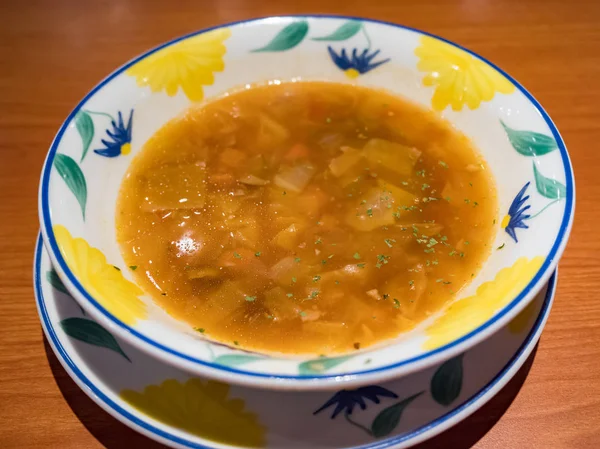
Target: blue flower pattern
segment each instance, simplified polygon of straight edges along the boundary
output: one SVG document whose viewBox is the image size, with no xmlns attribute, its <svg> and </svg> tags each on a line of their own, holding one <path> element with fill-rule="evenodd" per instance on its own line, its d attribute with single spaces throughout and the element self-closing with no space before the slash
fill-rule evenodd
<svg viewBox="0 0 600 449">
<path fill-rule="evenodd" d="M 365 399 L 369 400 L 376 404 L 380 403 L 379 397 L 398 398 L 396 394 L 391 391 L 379 386 L 369 386 L 351 390 L 341 390 L 329 399 L 326 403 L 312 414 L 315 415 L 335 404 L 335 408 L 330 419 L 333 419 L 343 411 L 346 415 L 351 415 L 355 406 L 359 405 L 362 410 L 366 409 Z"/>
<path fill-rule="evenodd" d="M 93 150 L 96 154 L 107 157 L 115 157 L 121 154 L 127 155 L 131 150 L 132 127 L 133 109 L 132 109 L 126 126 L 125 126 L 121 112 L 118 112 L 118 120 L 111 120 L 112 132 L 109 128 L 106 132 L 109 138 L 100 140 L 104 146 L 104 148 Z"/>
<path fill-rule="evenodd" d="M 331 46 L 328 46 L 328 51 L 335 65 L 345 72 L 348 77 L 355 78 L 372 70 L 389 61 L 389 58 L 375 62 L 372 62 L 375 57 L 380 53 L 380 50 L 376 50 L 369 54 L 369 48 L 365 49 L 359 54 L 357 48 L 353 48 L 351 58 L 347 53 L 345 48 L 341 50 L 340 54 L 338 54 L 333 50 Z"/>
<path fill-rule="evenodd" d="M 531 182 L 527 182 L 514 199 L 509 208 L 508 214 L 503 218 L 502 226 L 517 244 L 518 240 L 516 233 L 516 229 L 519 228 L 527 229 L 529 227 L 524 221 L 528 219 L 532 216 L 526 213 L 530 209 L 531 205 L 526 205 L 527 200 L 531 197 L 529 195 L 525 196 L 527 189 Z"/>
</svg>

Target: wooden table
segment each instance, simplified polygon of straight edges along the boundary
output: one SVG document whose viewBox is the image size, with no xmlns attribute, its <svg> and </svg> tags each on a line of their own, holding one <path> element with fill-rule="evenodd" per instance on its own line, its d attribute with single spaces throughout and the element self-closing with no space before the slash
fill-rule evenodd
<svg viewBox="0 0 600 449">
<path fill-rule="evenodd" d="M 460 426 L 424 445 L 421 449 L 474 447 L 481 448 L 600 448 L 600 302 L 594 286 L 600 279 L 600 206 L 600 2 L 596 0 L 384 0 L 359 2 L 346 0 L 269 1 L 265 0 L 193 0 L 174 3 L 156 0 L 86 1 L 64 0 L 3 0 L 0 4 L 0 312 L 0 448 L 99 448 L 160 447 L 111 418 L 82 393 L 61 367 L 43 337 L 34 302 L 31 275 L 33 248 L 38 229 L 37 198 L 38 177 L 48 146 L 64 118 L 94 84 L 132 56 L 173 37 L 216 24 L 267 15 L 291 13 L 335 13 L 389 20 L 438 34 L 464 45 L 497 63 L 524 84 L 541 101 L 561 131 L 569 149 L 575 169 L 578 190 L 577 213 L 570 243 L 562 260 L 556 302 L 536 355 L 500 395 Z"/>
</svg>

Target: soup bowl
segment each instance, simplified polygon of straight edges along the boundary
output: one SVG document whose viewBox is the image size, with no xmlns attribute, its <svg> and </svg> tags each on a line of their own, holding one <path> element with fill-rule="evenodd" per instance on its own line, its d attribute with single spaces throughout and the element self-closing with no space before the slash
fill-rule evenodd
<svg viewBox="0 0 600 449">
<path fill-rule="evenodd" d="M 545 110 L 522 86 L 499 68 L 474 53 L 442 38 L 394 24 L 357 18 L 330 16 L 289 16 L 250 20 L 207 29 L 170 41 L 126 63 L 93 88 L 66 119 L 52 143 L 42 171 L 39 195 L 39 213 L 43 240 L 61 281 L 85 311 L 107 330 L 159 360 L 198 375 L 244 386 L 283 389 L 335 389 L 381 382 L 433 366 L 458 355 L 494 334 L 528 305 L 550 277 L 566 245 L 573 218 L 575 190 L 571 164 L 563 141 Z M 255 353 L 215 342 L 169 315 L 135 284 L 132 271 L 123 260 L 116 237 L 115 212 L 118 189 L 133 157 L 159 128 L 191 106 L 231 90 L 256 83 L 315 80 L 350 83 L 382 89 L 433 110 L 470 138 L 487 162 L 496 181 L 499 211 L 494 224 L 497 232 L 489 258 L 470 284 L 449 304 L 410 331 L 374 347 L 335 356 L 294 356 Z"/>
</svg>

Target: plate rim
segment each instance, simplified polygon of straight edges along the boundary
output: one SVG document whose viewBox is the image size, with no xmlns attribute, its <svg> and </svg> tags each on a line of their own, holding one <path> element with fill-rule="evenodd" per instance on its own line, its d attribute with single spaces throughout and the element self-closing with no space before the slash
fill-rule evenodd
<svg viewBox="0 0 600 449">
<path fill-rule="evenodd" d="M 431 438 L 437 435 L 465 419 L 480 408 L 511 380 L 527 359 L 538 342 L 549 316 L 555 298 L 558 275 L 558 269 L 556 269 L 548 282 L 543 305 L 529 333 L 517 351 L 499 372 L 479 391 L 445 414 L 426 424 L 406 434 L 364 445 L 352 447 L 348 449 L 387 449 L 392 447 L 401 448 L 409 447 Z M 81 390 L 106 412 L 127 426 L 150 438 L 172 447 L 200 449 L 221 449 L 218 445 L 210 446 L 187 440 L 158 428 L 151 423 L 152 417 L 142 418 L 133 414 L 111 399 L 80 370 L 61 343 L 49 318 L 41 285 L 43 278 L 41 274 L 42 252 L 45 248 L 40 234 L 38 234 L 33 265 L 33 280 L 36 305 L 45 336 L 61 365 Z M 159 359 L 155 363 L 162 363 Z"/>
<path fill-rule="evenodd" d="M 556 126 L 538 101 L 515 79 L 493 63 L 474 52 L 440 36 L 414 28 L 390 22 L 353 16 L 321 14 L 299 14 L 261 17 L 222 24 L 202 29 L 173 39 L 136 56 L 116 69 L 88 92 L 67 117 L 59 129 L 49 149 L 41 174 L 38 203 L 38 209 L 44 243 L 47 247 L 53 264 L 69 290 L 94 318 L 102 322 L 129 343 L 166 363 L 197 374 L 240 385 L 284 389 L 331 389 L 343 384 L 349 386 L 383 381 L 420 370 L 453 356 L 482 341 L 504 325 L 527 305 L 551 276 L 566 246 L 572 227 L 575 205 L 575 184 L 571 161 L 563 140 Z M 328 374 L 315 374 L 307 376 L 260 372 L 220 365 L 180 352 L 174 348 L 154 340 L 122 322 L 109 312 L 86 291 L 68 267 L 58 248 L 52 228 L 49 195 L 49 179 L 58 146 L 66 129 L 82 106 L 105 85 L 135 63 L 163 48 L 185 39 L 213 30 L 238 25 L 258 24 L 275 20 L 282 21 L 299 18 L 308 19 L 337 19 L 356 20 L 389 26 L 436 38 L 469 53 L 495 69 L 508 79 L 523 94 L 544 120 L 556 141 L 565 173 L 567 191 L 565 209 L 557 236 L 541 267 L 523 290 L 492 317 L 468 333 L 440 347 L 407 359 L 376 368 Z"/>
</svg>

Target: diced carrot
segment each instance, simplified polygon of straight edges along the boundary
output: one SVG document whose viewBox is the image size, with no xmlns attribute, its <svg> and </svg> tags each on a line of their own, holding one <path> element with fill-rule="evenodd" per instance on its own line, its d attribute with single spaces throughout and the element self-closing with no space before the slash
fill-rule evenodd
<svg viewBox="0 0 600 449">
<path fill-rule="evenodd" d="M 294 161 L 298 159 L 304 158 L 308 156 L 309 150 L 307 146 L 301 143 L 297 143 L 291 147 L 284 157 L 285 161 Z"/>
</svg>

